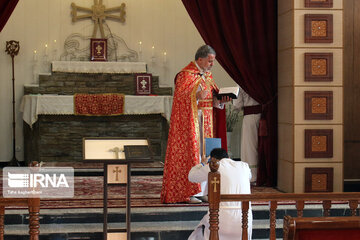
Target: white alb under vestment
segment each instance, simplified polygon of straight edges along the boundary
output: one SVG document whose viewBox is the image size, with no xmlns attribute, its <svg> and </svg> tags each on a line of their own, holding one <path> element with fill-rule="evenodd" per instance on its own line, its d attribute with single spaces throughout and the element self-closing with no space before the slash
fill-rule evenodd
<svg viewBox="0 0 360 240">
<path fill-rule="evenodd" d="M 234 161 L 228 158 L 225 158 L 220 161 L 219 171 L 221 176 L 221 194 L 251 194 L 250 186 L 251 172 L 247 163 L 239 161 Z M 219 239 L 224 240 L 237 240 L 241 239 L 242 233 L 242 219 L 241 202 L 220 202 L 219 221 Z M 209 211 L 202 219 L 197 227 L 188 238 L 188 240 L 208 240 L 210 235 L 209 224 Z M 194 182 L 201 182 L 207 180 L 210 169 L 208 165 L 203 166 L 199 164 L 191 169 L 189 173 L 189 181 Z M 249 204 L 248 221 L 248 239 L 251 239 L 252 231 L 252 215 L 251 204 Z"/>
<path fill-rule="evenodd" d="M 244 115 L 242 124 L 241 137 L 241 143 L 240 156 L 241 160 L 248 163 L 252 173 L 252 177 L 251 182 L 256 182 L 257 177 L 258 163 L 258 133 L 259 123 L 261 116 L 261 112 L 256 114 L 252 114 Z M 244 107 L 253 106 L 259 105 L 259 103 L 248 95 L 240 86 L 239 89 L 239 93 L 238 98 L 233 100 L 234 109 L 239 111 L 243 110 Z"/>
<path fill-rule="evenodd" d="M 203 145 L 204 144 L 203 141 L 203 130 L 202 125 L 204 124 L 203 122 L 202 115 L 202 110 L 200 109 L 198 109 L 198 119 L 199 125 L 200 139 L 199 144 L 200 142 L 200 162 L 203 154 L 202 144 Z M 198 197 L 206 196 L 207 194 L 207 180 L 205 181 L 200 183 L 201 188 L 201 192 L 200 192 L 197 194 L 193 196 Z M 217 108 L 222 109 L 224 108 L 224 104 L 219 102 L 221 101 L 216 98 L 215 96 L 213 99 L 213 107 Z M 204 73 L 203 71 L 198 65 L 195 60 L 195 64 L 199 70 L 202 77 L 205 81 Z M 199 86 L 197 90 L 197 92 L 201 91 L 202 90 L 200 86 Z"/>
</svg>

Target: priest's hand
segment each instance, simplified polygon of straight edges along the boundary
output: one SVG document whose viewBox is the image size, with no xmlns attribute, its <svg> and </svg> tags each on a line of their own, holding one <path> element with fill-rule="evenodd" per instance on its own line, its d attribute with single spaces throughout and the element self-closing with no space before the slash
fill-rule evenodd
<svg viewBox="0 0 360 240">
<path fill-rule="evenodd" d="M 207 157 L 204 155 L 203 154 L 201 161 L 201 162 L 204 167 L 207 163 L 208 165 L 209 159 L 210 161 L 210 157 L 211 156 Z"/>
<path fill-rule="evenodd" d="M 202 90 L 200 91 L 199 91 L 196 93 L 196 97 L 198 100 L 202 100 L 206 98 L 206 97 L 209 93 L 209 90 Z"/>
<path fill-rule="evenodd" d="M 231 98 L 228 96 L 223 96 L 220 101 L 221 104 L 224 103 L 231 101 Z"/>
</svg>

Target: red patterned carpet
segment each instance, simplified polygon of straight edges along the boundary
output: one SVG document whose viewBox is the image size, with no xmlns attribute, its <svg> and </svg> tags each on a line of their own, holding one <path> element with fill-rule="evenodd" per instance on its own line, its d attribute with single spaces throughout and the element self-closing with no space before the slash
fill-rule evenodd
<svg viewBox="0 0 360 240">
<path fill-rule="evenodd" d="M 103 176 L 76 176 L 74 186 L 74 198 L 68 199 L 41 199 L 41 209 L 47 209 L 86 208 L 103 208 Z M 189 204 L 184 203 L 170 204 L 162 204 L 160 201 L 160 195 L 162 183 L 162 176 L 131 176 L 131 207 L 173 207 L 192 206 Z M 126 195 L 126 186 L 108 186 L 108 207 L 125 207 Z M 67 166 L 71 166 L 77 169 L 101 169 L 103 164 L 93 164 L 66 162 L 62 162 L 60 163 L 45 163 L 45 167 Z M 256 193 L 260 192 L 267 193 L 280 193 L 276 189 L 264 187 L 253 187 L 251 192 Z M 145 168 L 149 169 L 162 167 L 162 165 L 156 162 L 154 163 L 141 164 L 136 163 L 134 167 L 141 168 Z M 200 206 L 198 204 L 194 204 L 194 206 Z M 0 188 L 2 194 L 2 186 Z M 206 203 L 200 205 L 207 205 Z M 0 180 L 0 186 L 2 183 Z"/>
<path fill-rule="evenodd" d="M 51 199 L 45 199 L 41 201 L 41 208 L 103 208 L 103 176 L 97 176 L 95 177 L 75 177 L 75 183 L 74 198 L 70 199 L 55 200 Z M 189 206 L 189 204 L 162 204 L 160 201 L 160 194 L 162 182 L 162 176 L 131 176 L 131 207 L 160 207 Z M 125 193 L 126 187 L 122 186 L 108 186 L 108 207 L 125 207 Z M 269 192 L 278 193 L 277 189 L 262 187 L 255 187 L 251 192 Z M 196 206 L 200 206 L 197 203 Z"/>
</svg>

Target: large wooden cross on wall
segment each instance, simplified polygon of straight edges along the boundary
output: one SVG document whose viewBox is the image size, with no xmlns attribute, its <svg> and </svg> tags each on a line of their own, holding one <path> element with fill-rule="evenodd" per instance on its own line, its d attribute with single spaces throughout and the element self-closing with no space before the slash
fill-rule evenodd
<svg viewBox="0 0 360 240">
<path fill-rule="evenodd" d="M 101 37 L 105 38 L 103 23 L 104 22 L 106 18 L 110 18 L 118 20 L 123 23 L 125 22 L 125 13 L 126 15 L 125 7 L 125 3 L 123 3 L 119 6 L 110 8 L 106 8 L 102 0 L 94 0 L 94 4 L 91 8 L 83 7 L 78 6 L 74 3 L 71 4 L 72 9 L 71 13 L 72 17 L 72 21 L 75 22 L 81 19 L 91 18 L 94 22 L 94 28 L 92 36 L 94 38 L 96 38 L 97 30 L 100 29 Z M 88 13 L 83 15 L 78 15 L 78 11 L 83 11 Z M 119 16 L 117 15 L 109 14 L 114 12 L 119 10 Z"/>
</svg>

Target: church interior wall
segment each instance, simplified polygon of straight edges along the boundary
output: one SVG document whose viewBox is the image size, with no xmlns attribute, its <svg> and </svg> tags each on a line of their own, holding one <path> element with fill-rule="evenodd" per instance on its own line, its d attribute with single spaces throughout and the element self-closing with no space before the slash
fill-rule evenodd
<svg viewBox="0 0 360 240">
<path fill-rule="evenodd" d="M 345 0 L 344 3 L 344 80 L 344 160 L 344 176 L 345 182 L 360 181 L 360 129 L 359 125 L 360 119 L 360 67 L 360 20 L 360 1 L 356 0 Z"/>
<path fill-rule="evenodd" d="M 291 11 L 279 14 L 278 15 L 278 36 L 282 36 L 278 38 L 278 48 L 279 52 L 289 49 L 293 47 L 294 29 L 292 28 L 294 20 L 294 13 Z"/>
<path fill-rule="evenodd" d="M 305 0 L 294 0 L 290 1 L 278 0 L 278 74 L 279 78 L 278 85 L 278 132 L 279 142 L 278 147 L 279 151 L 278 170 L 278 188 L 283 191 L 299 193 L 305 191 L 305 168 L 332 168 L 334 174 L 332 179 L 333 185 L 333 191 L 343 191 L 343 172 L 344 152 L 343 123 L 344 125 L 343 109 L 343 44 L 343 0 L 334 0 L 331 7 L 318 8 L 305 6 Z M 331 66 L 333 73 L 331 81 L 305 81 L 305 53 L 331 53 L 333 61 Z M 305 42 L 305 14 L 311 14 L 315 16 L 321 14 L 330 14 L 333 18 L 333 24 L 331 30 L 333 35 L 332 42 Z M 305 91 L 320 92 L 331 92 L 333 99 L 325 104 L 331 104 L 332 112 L 331 118 L 315 119 L 305 118 Z M 333 149 L 332 155 L 314 156 L 305 157 L 305 144 L 310 144 L 313 150 L 314 138 L 312 137 L 312 142 L 305 142 L 305 130 L 311 130 L 316 131 L 316 129 L 331 129 L 333 141 L 331 146 L 325 143 L 326 149 Z"/>
<path fill-rule="evenodd" d="M 278 163 L 281 168 L 278 168 L 278 188 L 285 192 L 294 192 L 294 180 L 293 176 L 294 168 L 294 164 L 286 160 L 282 159 L 279 157 Z"/>
<path fill-rule="evenodd" d="M 119 6 L 123 1 L 126 5 L 126 22 L 122 23 L 111 19 L 106 19 L 105 34 L 108 26 L 113 34 L 123 38 L 129 48 L 139 52 L 141 43 L 142 61 L 148 62 L 148 70 L 159 77 L 159 82 L 161 87 L 173 87 L 173 79 L 177 72 L 187 64 L 194 59 L 194 55 L 197 48 L 204 43 L 180 0 L 176 1 L 160 0 L 130 0 L 126 1 L 104 0 L 103 4 L 107 7 Z M 34 58 L 41 60 L 45 53 L 45 44 L 48 44 L 48 54 L 52 53 L 55 48 L 59 58 L 64 49 L 63 45 L 65 40 L 70 34 L 78 33 L 84 36 L 91 36 L 94 25 L 92 21 L 88 19 L 73 23 L 71 17 L 71 3 L 75 2 L 77 6 L 90 7 L 94 1 L 82 0 L 28 0 L 19 2 L 0 35 L 0 44 L 5 47 L 5 41 L 16 40 L 20 42 L 20 52 L 15 58 L 16 129 L 16 144 L 19 148 L 16 159 L 23 160 L 23 153 L 22 114 L 18 111 L 25 84 L 38 84 L 38 79 L 34 74 Z M 0 87 L 1 91 L 0 98 L 1 105 L 0 110 L 0 125 L 1 129 L 0 140 L 0 161 L 9 161 L 12 157 L 12 116 L 11 57 L 2 50 L 0 54 Z M 212 71 L 215 79 L 220 87 L 234 86 L 234 82 L 217 62 Z M 43 65 L 39 71 L 49 72 L 49 65 Z M 152 63 L 152 55 L 156 59 Z"/>
</svg>

